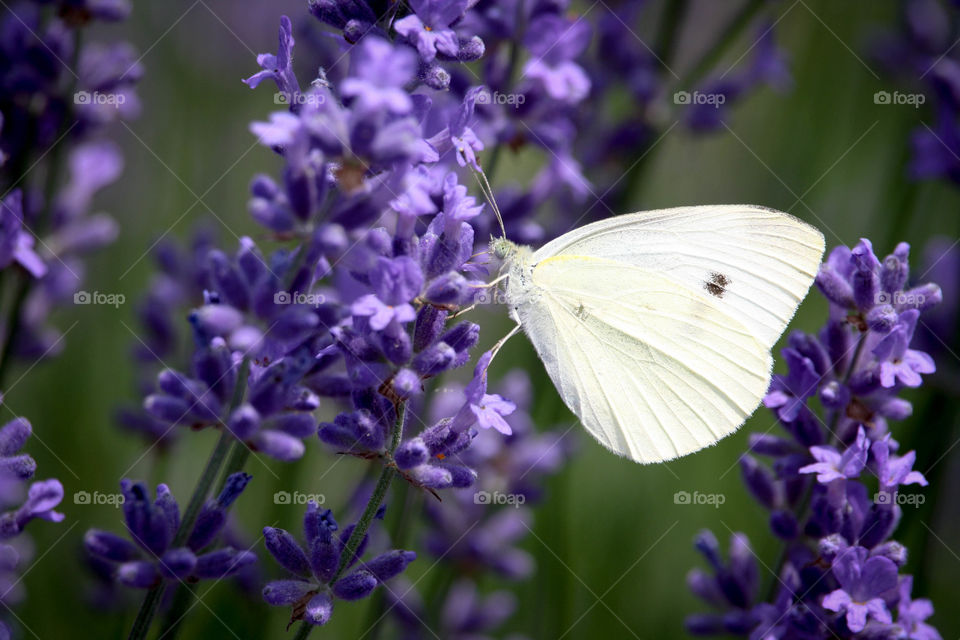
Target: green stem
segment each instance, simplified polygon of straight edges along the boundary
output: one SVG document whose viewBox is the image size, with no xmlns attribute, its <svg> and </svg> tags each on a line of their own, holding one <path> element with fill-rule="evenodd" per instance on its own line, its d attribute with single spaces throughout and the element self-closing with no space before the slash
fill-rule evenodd
<svg viewBox="0 0 960 640">
<path fill-rule="evenodd" d="M 13 355 L 13 350 L 22 325 L 20 320 L 23 306 L 31 286 L 31 275 L 18 269 L 14 275 L 16 282 L 16 287 L 8 317 L 7 329 L 0 353 L 0 390 L 4 387 L 5 379 L 10 367 Z"/>
<path fill-rule="evenodd" d="M 672 60 L 678 34 L 689 5 L 689 0 L 676 0 L 664 6 L 659 34 L 655 49 L 663 65 L 668 67 L 668 61 Z"/>
<path fill-rule="evenodd" d="M 164 640 L 174 640 L 180 631 L 188 609 L 193 599 L 196 585 L 181 583 L 177 587 L 167 615 L 165 616 L 160 637 Z M 212 494 L 217 495 L 222 491 L 230 475 L 242 471 L 250 455 L 250 449 L 241 441 L 234 439 L 229 449 L 220 477 Z"/>
<path fill-rule="evenodd" d="M 411 530 L 410 521 L 414 512 L 418 510 L 414 508 L 415 503 L 421 494 L 411 492 L 409 483 L 401 483 L 394 488 L 394 503 L 400 507 L 394 513 L 389 526 L 389 537 L 392 548 L 403 548 L 406 544 L 406 540 Z M 369 640 L 377 640 L 383 627 L 382 623 L 385 616 L 386 599 L 383 590 L 377 590 L 372 596 L 369 610 L 367 627 Z"/>
<path fill-rule="evenodd" d="M 696 61 L 691 69 L 678 84 L 681 89 L 692 89 L 716 64 L 739 37 L 743 31 L 765 4 L 764 0 L 748 0 L 744 5 L 719 32 L 720 36 L 716 42 Z"/>
<path fill-rule="evenodd" d="M 216 494 L 223 490 L 227 480 L 230 476 L 243 470 L 250 456 L 251 452 L 250 448 L 244 443 L 235 439 L 225 465 L 216 489 Z"/>
<path fill-rule="evenodd" d="M 174 640 L 182 628 L 182 623 L 185 618 L 191 602 L 194 598 L 196 585 L 190 584 L 180 584 L 175 592 L 168 612 L 164 620 L 158 640 Z"/>
<path fill-rule="evenodd" d="M 386 455 L 386 459 L 375 487 L 361 516 L 354 528 L 341 553 L 337 569 L 328 584 L 332 585 L 338 581 L 343 574 L 354 557 L 363 538 L 366 534 L 384 499 L 396 474 L 396 469 L 393 465 L 392 456 L 401 441 L 406 413 L 406 404 L 399 404 L 396 420 L 391 439 Z M 298 629 L 295 640 L 302 640 L 308 637 L 314 626 L 304 620 Z"/>
<path fill-rule="evenodd" d="M 295 635 L 293 640 L 305 640 L 309 635 L 313 629 L 314 625 L 306 622 L 302 622 Z"/>
<path fill-rule="evenodd" d="M 340 557 L 338 567 L 331 580 L 330 585 L 338 581 L 352 560 L 363 538 L 366 534 L 396 474 L 396 470 L 391 459 L 384 465 L 373 491 L 365 509 L 345 545 Z M 405 412 L 405 405 L 400 405 L 391 443 L 388 451 L 391 456 L 399 444 Z"/>
<path fill-rule="evenodd" d="M 194 489 L 187 507 L 183 514 L 179 527 L 170 546 L 176 548 L 183 546 L 187 541 L 202 507 L 206 501 L 234 440 L 233 434 L 223 425 L 216 445 L 210 456 Z M 164 581 L 149 590 L 141 606 L 127 640 L 143 640 L 146 636 L 159 607 L 167 583 Z M 244 396 L 250 363 L 249 358 L 245 358 L 240 367 L 232 398 L 227 410 L 227 414 L 239 405 Z"/>
</svg>

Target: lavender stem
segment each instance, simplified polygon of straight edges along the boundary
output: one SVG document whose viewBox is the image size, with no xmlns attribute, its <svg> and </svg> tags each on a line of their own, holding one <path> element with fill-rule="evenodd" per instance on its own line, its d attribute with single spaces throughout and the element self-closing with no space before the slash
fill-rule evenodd
<svg viewBox="0 0 960 640">
<path fill-rule="evenodd" d="M 211 487 L 218 476 L 229 450 L 235 439 L 230 431 L 223 426 L 220 437 L 211 454 L 195 487 L 178 529 L 171 544 L 173 549 L 183 545 L 191 532 L 202 507 L 210 493 Z M 147 593 L 128 636 L 128 640 L 143 640 L 146 636 L 159 607 L 166 586 L 166 582 L 161 582 Z M 245 358 L 242 363 L 227 414 L 239 405 L 245 393 L 247 376 L 250 364 L 249 359 Z"/>
</svg>

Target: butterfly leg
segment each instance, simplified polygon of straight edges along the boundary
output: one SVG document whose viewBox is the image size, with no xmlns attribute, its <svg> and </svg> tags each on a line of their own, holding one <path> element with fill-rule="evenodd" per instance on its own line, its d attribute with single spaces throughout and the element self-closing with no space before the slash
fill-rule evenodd
<svg viewBox="0 0 960 640">
<path fill-rule="evenodd" d="M 507 341 L 510 338 L 514 335 L 521 329 L 521 325 L 518 323 L 512 330 L 497 342 L 491 350 L 491 355 L 490 362 L 492 362 L 494 358 L 502 347 Z"/>
<path fill-rule="evenodd" d="M 467 285 L 471 288 L 481 290 L 489 289 L 494 287 L 509 276 L 509 274 L 504 274 L 489 283 L 481 284 L 475 284 Z M 455 318 L 472 310 L 477 307 L 479 303 L 475 303 L 467 307 L 456 312 L 451 318 L 451 319 Z M 494 296 L 494 301 L 498 301 L 498 296 Z M 480 302 L 485 303 L 490 301 L 482 301 Z"/>
<path fill-rule="evenodd" d="M 500 282 L 509 277 L 509 273 L 505 273 L 492 281 L 484 284 L 473 284 L 467 285 L 472 288 L 483 289 L 491 288 L 496 285 Z"/>
</svg>

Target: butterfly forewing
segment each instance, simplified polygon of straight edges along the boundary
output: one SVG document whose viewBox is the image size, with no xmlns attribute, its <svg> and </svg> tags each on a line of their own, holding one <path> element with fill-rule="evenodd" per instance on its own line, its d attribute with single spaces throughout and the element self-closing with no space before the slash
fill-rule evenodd
<svg viewBox="0 0 960 640">
<path fill-rule="evenodd" d="M 566 404 L 600 442 L 612 450 L 640 462 L 655 462 L 678 457 L 702 448 L 735 431 L 756 408 L 770 383 L 771 349 L 808 290 L 823 254 L 823 237 L 816 229 L 786 214 L 759 207 L 728 205 L 712 207 L 688 207 L 618 216 L 570 232 L 537 250 L 530 260 L 529 282 L 508 281 L 508 297 L 518 301 L 514 310 Z"/>
<path fill-rule="evenodd" d="M 763 344 L 771 348 L 784 330 L 813 281 L 824 251 L 824 238 L 817 229 L 787 214 L 770 209 L 746 205 L 723 205 L 674 208 L 616 216 L 574 230 L 541 247 L 533 256 L 534 263 L 557 255 L 578 255 L 607 258 L 654 271 L 688 288 L 702 292 L 720 301 L 725 313 L 747 328 Z"/>
</svg>

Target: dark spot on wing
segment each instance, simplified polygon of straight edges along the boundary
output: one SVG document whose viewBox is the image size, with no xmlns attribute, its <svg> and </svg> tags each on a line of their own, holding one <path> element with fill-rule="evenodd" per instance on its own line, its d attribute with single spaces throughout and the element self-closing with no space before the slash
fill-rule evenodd
<svg viewBox="0 0 960 640">
<path fill-rule="evenodd" d="M 584 303 L 583 305 L 582 300 L 574 309 L 574 314 L 579 320 L 584 321 L 587 317 L 588 313 L 585 308 Z"/>
<path fill-rule="evenodd" d="M 717 272 L 710 273 L 710 280 L 705 283 L 705 289 L 712 295 L 719 298 L 722 298 L 731 282 L 725 275 Z"/>
</svg>

